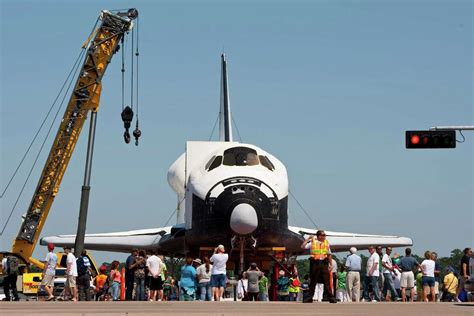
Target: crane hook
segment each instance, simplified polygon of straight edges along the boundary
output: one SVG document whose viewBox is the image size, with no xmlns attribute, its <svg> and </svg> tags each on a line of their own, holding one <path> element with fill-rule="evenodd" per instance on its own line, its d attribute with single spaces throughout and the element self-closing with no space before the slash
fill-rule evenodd
<svg viewBox="0 0 474 316">
<path fill-rule="evenodd" d="M 136 124 L 136 128 L 133 132 L 133 136 L 135 137 L 135 145 L 138 146 L 139 142 L 139 138 L 140 138 L 142 133 L 140 129 L 139 130 L 139 125 L 138 120 L 137 118 Z"/>
<path fill-rule="evenodd" d="M 131 123 L 134 114 L 132 109 L 130 106 L 126 106 L 123 110 L 121 114 L 122 121 L 124 122 L 124 126 L 125 130 L 124 135 L 124 139 L 127 144 L 130 142 L 130 138 L 129 128 L 131 127 Z"/>
</svg>

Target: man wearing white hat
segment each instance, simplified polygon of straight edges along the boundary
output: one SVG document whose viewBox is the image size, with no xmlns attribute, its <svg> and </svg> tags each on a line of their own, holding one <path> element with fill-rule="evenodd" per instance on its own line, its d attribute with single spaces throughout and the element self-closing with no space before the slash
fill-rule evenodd
<svg viewBox="0 0 474 316">
<path fill-rule="evenodd" d="M 361 261 L 361 257 L 356 254 L 357 250 L 355 247 L 351 247 L 350 250 L 351 255 L 347 257 L 345 265 L 347 272 L 347 278 L 346 282 L 347 292 L 349 297 L 352 301 L 359 302 L 360 298 L 360 279 Z"/>
<path fill-rule="evenodd" d="M 226 283 L 226 263 L 228 260 L 228 254 L 225 253 L 225 249 L 223 245 L 218 245 L 220 246 L 216 247 L 214 253 L 210 259 L 213 264 L 212 268 L 211 281 L 211 285 L 214 298 L 216 301 L 220 301 L 224 292 L 225 287 Z"/>
</svg>

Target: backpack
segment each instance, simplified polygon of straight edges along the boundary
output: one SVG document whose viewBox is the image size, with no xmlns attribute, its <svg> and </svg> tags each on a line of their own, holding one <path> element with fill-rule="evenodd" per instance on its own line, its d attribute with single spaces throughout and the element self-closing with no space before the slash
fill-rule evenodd
<svg viewBox="0 0 474 316">
<path fill-rule="evenodd" d="M 305 283 L 304 281 L 301 285 L 301 289 L 302 291 L 306 291 L 309 290 L 309 283 L 305 281 Z"/>
<path fill-rule="evenodd" d="M 80 258 L 76 260 L 77 267 L 77 271 L 78 275 L 86 275 L 84 274 L 88 273 L 88 267 L 86 267 L 84 263 L 84 259 L 85 258 L 81 257 Z"/>
<path fill-rule="evenodd" d="M 277 285 L 278 291 L 288 291 L 289 281 L 290 280 L 286 277 L 280 277 L 277 281 Z"/>
<path fill-rule="evenodd" d="M 19 272 L 19 265 L 18 258 L 13 256 L 9 256 L 8 258 L 7 256 L 7 267 L 8 275 L 12 275 L 20 273 Z"/>
<path fill-rule="evenodd" d="M 300 285 L 300 283 L 298 279 L 296 278 L 295 277 L 292 281 L 292 286 L 295 287 L 299 287 Z"/>
</svg>

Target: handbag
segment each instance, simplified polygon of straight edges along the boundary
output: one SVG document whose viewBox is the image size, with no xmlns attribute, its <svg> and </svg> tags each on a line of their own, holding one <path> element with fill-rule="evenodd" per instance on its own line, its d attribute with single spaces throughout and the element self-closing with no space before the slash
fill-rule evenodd
<svg viewBox="0 0 474 316">
<path fill-rule="evenodd" d="M 244 294 L 241 300 L 244 301 L 249 301 L 249 299 L 247 291 L 245 289 L 243 282 L 243 280 L 240 280 Z"/>
</svg>

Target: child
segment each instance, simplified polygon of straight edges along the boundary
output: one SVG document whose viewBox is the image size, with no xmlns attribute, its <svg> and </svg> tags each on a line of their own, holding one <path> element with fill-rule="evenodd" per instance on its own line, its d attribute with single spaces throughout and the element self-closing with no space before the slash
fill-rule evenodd
<svg viewBox="0 0 474 316">
<path fill-rule="evenodd" d="M 107 279 L 108 281 L 108 277 L 106 274 L 106 267 L 107 266 L 103 265 L 99 268 L 99 274 L 95 277 L 94 281 L 95 287 L 95 301 L 104 300 L 105 293 L 107 293 L 108 289 L 108 284 Z"/>
<path fill-rule="evenodd" d="M 350 301 L 348 295 L 346 287 L 346 281 L 347 273 L 346 273 L 344 265 L 341 264 L 340 267 L 339 271 L 337 274 L 337 284 L 336 297 L 338 301 L 344 302 L 348 302 Z"/>
</svg>

